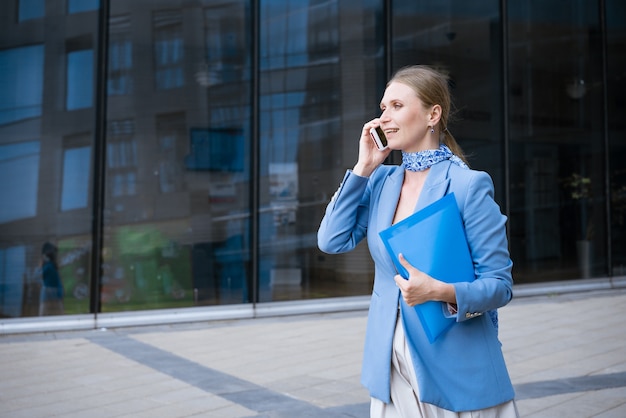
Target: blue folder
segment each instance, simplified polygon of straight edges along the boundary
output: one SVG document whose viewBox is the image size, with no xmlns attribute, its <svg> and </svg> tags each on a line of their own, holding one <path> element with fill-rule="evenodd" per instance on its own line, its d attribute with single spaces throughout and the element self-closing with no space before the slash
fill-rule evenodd
<svg viewBox="0 0 626 418">
<path fill-rule="evenodd" d="M 397 258 L 401 252 L 410 264 L 438 280 L 449 283 L 474 281 L 475 277 L 474 267 L 460 213 L 453 192 L 379 233 L 400 275 L 408 279 L 408 273 Z M 432 343 L 457 321 L 445 315 L 446 303 L 430 301 L 414 307 L 428 339 Z"/>
</svg>

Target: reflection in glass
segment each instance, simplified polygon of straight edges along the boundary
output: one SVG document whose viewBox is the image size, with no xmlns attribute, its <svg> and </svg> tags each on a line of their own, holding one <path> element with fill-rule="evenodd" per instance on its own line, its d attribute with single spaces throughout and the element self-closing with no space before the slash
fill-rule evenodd
<svg viewBox="0 0 626 418">
<path fill-rule="evenodd" d="M 85 147 L 65 149 L 63 159 L 63 173 L 61 203 L 61 210 L 64 211 L 81 208 L 85 208 L 88 206 L 89 188 L 89 183 L 90 179 L 89 172 L 91 164 L 91 146 L 85 146 Z"/>
<path fill-rule="evenodd" d="M 201 1 L 166 10 L 141 6 L 140 11 L 110 19 L 111 40 L 109 47 L 115 67 L 109 70 L 109 95 L 107 142 L 107 197 L 105 205 L 102 309 L 107 312 L 159 308 L 250 302 L 249 200 L 250 156 L 250 19 L 246 1 L 233 0 L 223 2 Z M 151 22 L 151 27 L 132 26 L 130 17 Z M 154 67 L 154 79 L 147 78 L 137 70 Z M 128 2 L 120 1 L 112 5 L 126 12 Z M 147 36 L 154 40 L 151 44 L 144 43 Z"/>
<path fill-rule="evenodd" d="M 611 254 L 612 265 L 610 273 L 616 276 L 626 276 L 626 163 L 626 117 L 626 63 L 626 56 L 623 52 L 626 47 L 626 4 L 620 0 L 607 0 L 606 5 L 607 45 L 607 77 L 606 84 L 608 111 L 609 165 L 610 203 L 611 224 L 610 228 L 612 249 Z"/>
<path fill-rule="evenodd" d="M 353 165 L 359 148 L 349 138 L 357 138 L 363 123 L 375 116 L 382 57 L 376 55 L 383 43 L 376 25 L 376 12 L 380 13 L 379 2 L 360 1 L 359 7 L 342 7 L 340 2 L 262 1 L 261 5 L 260 62 L 260 191 L 259 298 L 261 302 L 276 300 L 303 299 L 369 293 L 372 277 L 371 265 L 365 244 L 353 253 L 340 256 L 324 256 L 317 249 L 316 234 L 324 209 L 346 169 Z M 342 39 L 339 28 L 348 25 L 351 29 Z"/>
<path fill-rule="evenodd" d="M 68 0 L 68 13 L 78 13 L 87 11 L 96 10 L 99 8 L 99 0 Z"/>
<path fill-rule="evenodd" d="M 109 121 L 109 135 L 107 143 L 107 162 L 108 174 L 107 178 L 110 185 L 109 189 L 110 195 L 114 197 L 129 196 L 136 194 L 136 173 L 138 157 L 137 156 L 137 142 L 134 136 L 135 125 L 133 120 L 124 119 Z"/>
<path fill-rule="evenodd" d="M 14 246 L 6 248 L 0 248 L 0 317 L 20 317 L 22 314 L 22 302 L 24 299 L 24 284 L 26 260 L 26 246 Z"/>
<path fill-rule="evenodd" d="M 605 273 L 606 245 L 604 178 L 605 174 L 603 142 L 602 114 L 594 110 L 602 108 L 601 90 L 594 87 L 602 84 L 598 6 L 597 1 L 577 2 L 564 10 L 560 2 L 549 1 L 541 3 L 514 2 L 509 9 L 510 77 L 511 83 L 509 95 L 511 144 L 511 246 L 518 282 L 580 278 L 586 278 Z"/>
<path fill-rule="evenodd" d="M 169 11 L 155 12 L 153 16 L 154 38 L 154 56 L 156 75 L 156 89 L 161 90 L 170 89 L 183 86 L 184 82 L 183 60 L 184 56 L 182 28 L 183 29 L 181 12 L 177 10 Z"/>
<path fill-rule="evenodd" d="M 132 68 L 133 70 L 133 49 L 130 37 L 130 18 L 128 15 L 111 17 L 109 21 L 110 27 L 110 35 L 108 57 L 108 72 L 107 89 L 109 95 L 124 95 L 132 93 L 133 87 Z"/>
<path fill-rule="evenodd" d="M 91 107 L 93 103 L 93 75 L 94 77 L 93 52 L 92 48 L 83 50 L 73 51 L 67 54 L 67 71 L 66 84 L 67 88 L 66 95 L 66 106 L 67 110 L 73 110 Z"/>
<path fill-rule="evenodd" d="M 260 16 L 255 16 L 249 0 L 162 2 L 110 0 L 106 121 L 105 155 L 94 155 L 96 91 L 99 0 L 21 0 L 0 2 L 0 174 L 0 199 L 0 317 L 38 316 L 42 281 L 41 247 L 47 241 L 58 247 L 58 264 L 65 291 L 64 314 L 88 313 L 92 248 L 92 215 L 101 211 L 103 217 L 102 280 L 102 309 L 109 312 L 160 308 L 305 299 L 370 294 L 373 266 L 365 243 L 349 254 L 330 256 L 318 252 L 315 235 L 327 203 L 358 154 L 356 140 L 364 122 L 380 115 L 378 104 L 389 73 L 405 64 L 424 63 L 448 69 L 458 114 L 451 129 L 469 155 L 472 167 L 490 172 L 503 210 L 504 191 L 510 192 L 509 233 L 517 283 L 605 276 L 611 254 L 613 275 L 626 272 L 626 174 L 622 168 L 625 156 L 624 5 L 618 0 L 580 1 L 563 8 L 561 2 L 508 2 L 507 31 L 503 32 L 499 0 L 464 2 L 449 0 L 259 1 Z M 102 158 L 106 170 L 104 206 L 93 208 L 91 161 Z M 601 44 L 598 6 L 606 7 L 606 45 Z M 509 61 L 507 86 L 501 66 L 505 47 Z M 53 16 L 45 15 L 52 3 L 68 7 Z M 606 80 L 599 69 L 604 57 L 607 65 Z M 510 34 L 504 46 L 501 33 Z"/>
<path fill-rule="evenodd" d="M 77 22 L 62 11 L 52 16 L 46 15 L 46 7 L 53 3 L 38 0 L 0 1 L 0 34 L 4 49 L 0 50 L 0 179 L 0 259 L 0 317 L 33 317 L 42 314 L 80 314 L 89 312 L 90 264 L 92 236 L 91 173 L 94 114 L 89 111 L 94 101 L 93 51 L 92 42 L 97 39 L 97 12 L 82 16 L 80 25 L 70 24 Z M 57 272 L 63 286 L 63 309 L 51 309 L 49 296 L 44 287 L 49 270 L 45 268 L 44 247 L 56 249 Z M 87 109 L 83 112 L 67 112 L 76 109 Z"/>
<path fill-rule="evenodd" d="M 40 158 L 40 141 L 30 141 L 21 143 L 0 145 L 0 178 L 6 179 L 0 183 L 0 195 L 2 202 L 0 206 L 0 224 L 36 216 L 37 212 Z"/>
<path fill-rule="evenodd" d="M 19 7 L 18 18 L 19 23 L 27 20 L 41 18 L 45 16 L 45 0 L 19 0 L 18 9 Z"/>
<path fill-rule="evenodd" d="M 58 256 L 58 248 L 52 243 L 47 241 L 42 245 L 41 254 L 42 257 L 41 264 L 42 286 L 40 292 L 39 316 L 60 315 L 64 314 L 64 306 L 63 302 L 65 293 L 62 280 L 59 273 Z"/>
<path fill-rule="evenodd" d="M 158 155 L 157 159 L 158 169 L 159 189 L 162 194 L 180 192 L 184 190 L 183 179 L 183 161 L 187 147 L 187 136 L 184 113 L 157 114 L 156 125 L 158 146 Z"/>
<path fill-rule="evenodd" d="M 30 46 L 0 50 L 0 125 L 40 116 L 42 112 L 43 82 L 44 78 L 44 46 L 39 44 Z"/>
<path fill-rule="evenodd" d="M 496 199 L 504 211 L 504 169 L 502 133 L 501 102 L 502 93 L 500 60 L 502 44 L 500 34 L 499 2 L 495 0 L 460 2 L 451 0 L 437 1 L 421 1 L 406 0 L 394 2 L 393 66 L 395 70 L 407 65 L 424 64 L 433 66 L 447 74 L 454 105 L 450 130 L 468 157 L 471 168 L 487 171 L 494 181 Z"/>
<path fill-rule="evenodd" d="M 244 171 L 244 151 L 245 139 L 241 130 L 233 129 L 192 129 L 190 133 L 190 154 L 185 157 L 185 164 L 187 169 L 194 170 L 205 170 L 221 172 L 239 172 Z"/>
</svg>

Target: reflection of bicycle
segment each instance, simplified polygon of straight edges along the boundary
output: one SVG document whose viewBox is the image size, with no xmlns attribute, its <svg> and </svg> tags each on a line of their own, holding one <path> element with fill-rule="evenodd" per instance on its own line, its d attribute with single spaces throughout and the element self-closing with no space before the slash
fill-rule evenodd
<svg viewBox="0 0 626 418">
<path fill-rule="evenodd" d="M 101 299 L 102 303 L 108 303 L 113 302 L 126 303 L 131 300 L 131 293 L 129 290 L 122 288 L 117 288 L 103 287 L 101 295 Z"/>
<path fill-rule="evenodd" d="M 89 295 L 89 288 L 87 284 L 85 283 L 77 283 L 74 287 L 72 291 L 73 296 L 78 300 L 82 300 L 88 297 Z"/>
<path fill-rule="evenodd" d="M 183 299 L 185 296 L 185 290 L 181 288 L 177 288 L 179 289 L 173 289 L 171 293 L 172 297 L 175 299 Z"/>
</svg>

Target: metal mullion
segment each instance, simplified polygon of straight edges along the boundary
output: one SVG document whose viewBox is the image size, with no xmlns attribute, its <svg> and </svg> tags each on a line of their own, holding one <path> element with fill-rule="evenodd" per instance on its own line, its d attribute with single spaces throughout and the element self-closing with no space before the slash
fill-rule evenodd
<svg viewBox="0 0 626 418">
<path fill-rule="evenodd" d="M 98 32 L 96 78 L 96 84 L 95 89 L 96 93 L 94 138 L 94 156 L 92 214 L 92 238 L 90 292 L 90 312 L 94 314 L 94 319 L 97 320 L 97 315 L 101 311 L 102 261 L 103 235 L 103 219 L 105 188 L 106 140 L 107 89 L 108 53 L 109 21 L 110 0 L 101 0 L 98 18 Z"/>
<path fill-rule="evenodd" d="M 500 0 L 501 29 L 502 57 L 502 65 L 501 69 L 502 75 L 501 79 L 502 85 L 501 92 L 502 116 L 503 154 L 504 168 L 504 208 L 507 219 L 511 219 L 510 190 L 510 173 L 511 169 L 510 158 L 510 140 L 509 117 L 508 94 L 509 73 L 508 70 L 509 64 L 508 25 L 508 15 L 507 0 Z M 510 228 L 507 228 L 507 238 L 510 243 Z"/>
<path fill-rule="evenodd" d="M 606 20 L 606 0 L 599 0 L 599 6 L 601 41 L 602 90 L 603 139 L 604 151 L 604 176 L 605 182 L 604 186 L 605 204 L 605 218 L 607 258 L 607 269 L 608 277 L 613 277 L 612 266 L 611 212 L 610 203 L 611 196 L 610 181 L 610 163 L 609 150 L 610 144 L 608 114 L 609 109 L 608 102 L 608 79 L 607 44 L 607 32 L 608 30 Z"/>
<path fill-rule="evenodd" d="M 259 301 L 259 256 L 260 198 L 260 134 L 259 130 L 260 120 L 259 108 L 260 96 L 260 53 L 259 49 L 260 29 L 260 0 L 251 0 L 251 32 L 252 48 L 251 71 L 251 141 L 250 194 L 250 228 L 251 274 L 250 287 L 252 291 L 252 301 L 254 311 L 256 306 Z"/>
</svg>

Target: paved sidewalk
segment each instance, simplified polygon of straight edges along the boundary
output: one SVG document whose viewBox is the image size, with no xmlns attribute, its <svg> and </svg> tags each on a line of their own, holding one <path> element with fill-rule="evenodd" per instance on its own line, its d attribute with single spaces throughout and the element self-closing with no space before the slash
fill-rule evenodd
<svg viewBox="0 0 626 418">
<path fill-rule="evenodd" d="M 199 417 L 310 418 L 368 417 L 368 394 L 359 384 L 366 311 L 343 313 L 214 322 L 167 326 L 0 336 L 0 417 Z M 555 296 L 518 298 L 500 311 L 500 334 L 511 375 L 516 388 L 518 408 L 522 417 L 626 417 L 626 288 Z"/>
</svg>

